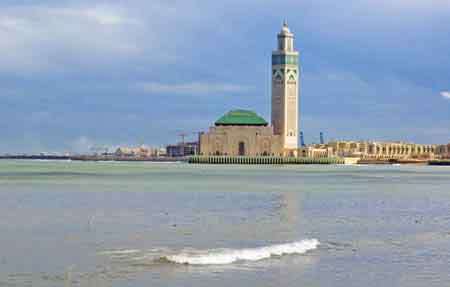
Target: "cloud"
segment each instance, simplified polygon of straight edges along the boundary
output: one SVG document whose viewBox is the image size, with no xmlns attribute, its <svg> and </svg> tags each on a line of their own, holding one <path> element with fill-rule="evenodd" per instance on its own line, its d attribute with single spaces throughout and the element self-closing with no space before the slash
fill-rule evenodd
<svg viewBox="0 0 450 287">
<path fill-rule="evenodd" d="M 94 140 L 86 136 L 80 136 L 72 141 L 70 144 L 70 149 L 75 152 L 84 153 L 82 152 L 87 152 L 91 151 L 95 144 Z"/>
<path fill-rule="evenodd" d="M 123 1 L 84 1 L 57 1 L 44 4 L 0 4 L 0 72 L 43 72 L 82 68 L 88 67 L 89 71 L 96 70 L 109 70 L 109 67 L 122 67 L 130 63 L 149 66 L 153 64 L 168 63 L 183 57 L 183 53 L 189 54 L 198 41 L 194 39 L 200 34 L 214 31 L 221 19 L 215 9 L 209 5 L 195 5 L 195 1 Z"/>
<path fill-rule="evenodd" d="M 393 78 L 375 78 L 367 79 L 349 70 L 322 69 L 316 72 L 307 71 L 303 74 L 300 98 L 301 117 L 300 123 L 305 135 L 318 136 L 318 131 L 324 131 L 332 138 L 392 140 L 406 140 L 426 143 L 433 142 L 439 142 L 445 139 L 445 131 L 448 131 L 448 107 L 439 103 L 435 90 L 417 84 L 413 81 Z M 429 129 L 433 126 L 433 133 L 424 131 Z M 408 101 L 408 105 L 404 105 L 404 101 Z M 331 121 L 334 125 L 328 125 Z M 417 130 L 412 130 L 412 126 Z"/>
<path fill-rule="evenodd" d="M 258 111 L 268 118 L 270 114 L 270 53 L 275 46 L 282 19 L 276 11 L 283 10 L 296 37 L 296 46 L 302 54 L 301 125 L 306 134 L 318 136 L 319 129 L 335 137 L 363 138 L 390 136 L 394 139 L 414 136 L 404 131 L 404 127 L 421 125 L 445 128 L 448 124 L 448 105 L 444 105 L 436 87 L 445 87 L 449 68 L 448 14 L 450 1 L 434 0 L 412 0 L 348 1 L 344 4 L 329 0 L 308 2 L 295 0 L 267 1 L 262 5 L 255 0 L 244 1 L 162 0 L 105 1 L 101 0 L 0 1 L 0 94 L 0 129 L 4 137 L 4 149 L 24 150 L 28 147 L 46 150 L 67 146 L 83 151 L 95 142 L 135 142 L 137 137 L 163 143 L 173 139 L 165 127 L 168 117 L 182 128 L 205 127 L 226 110 L 237 107 L 249 107 Z M 418 139 L 438 141 L 444 137 L 437 134 L 432 138 L 416 131 Z M 157 94 L 165 95 L 150 112 Z M 252 10 L 252 22 L 246 12 Z M 125 131 L 117 134 L 117 128 Z"/>
<path fill-rule="evenodd" d="M 241 93 L 250 91 L 255 89 L 251 86 L 231 84 L 217 84 L 197 82 L 182 84 L 163 84 L 154 82 L 140 83 L 139 85 L 145 92 L 150 93 L 163 93 L 186 94 L 197 94 L 220 93 Z"/>
<path fill-rule="evenodd" d="M 97 7 L 76 11 L 74 11 L 76 15 L 90 19 L 96 22 L 101 25 L 118 25 L 126 23 L 136 23 L 136 20 L 123 15 L 122 16 L 120 12 L 109 9 L 104 9 L 97 6 Z"/>
<path fill-rule="evenodd" d="M 53 67 L 62 67 L 67 68 L 74 64 L 89 64 L 119 57 L 129 57 L 140 53 L 143 49 L 139 28 L 139 21 L 131 16 L 126 9 L 119 6 L 105 5 L 82 6 L 76 7 L 59 7 L 31 6 L 23 6 L 1 7 L 0 12 L 0 63 L 1 61 L 0 71 L 39 71 Z"/>
<path fill-rule="evenodd" d="M 450 91 L 442 91 L 440 94 L 443 98 L 448 99 L 450 100 Z"/>
</svg>

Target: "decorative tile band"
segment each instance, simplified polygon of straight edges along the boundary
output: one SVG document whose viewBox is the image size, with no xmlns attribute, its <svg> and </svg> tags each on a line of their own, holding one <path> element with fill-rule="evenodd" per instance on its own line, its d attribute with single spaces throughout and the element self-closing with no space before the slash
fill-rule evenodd
<svg viewBox="0 0 450 287">
<path fill-rule="evenodd" d="M 272 65 L 280 65 L 287 64 L 298 65 L 298 56 L 296 55 L 272 55 Z"/>
</svg>

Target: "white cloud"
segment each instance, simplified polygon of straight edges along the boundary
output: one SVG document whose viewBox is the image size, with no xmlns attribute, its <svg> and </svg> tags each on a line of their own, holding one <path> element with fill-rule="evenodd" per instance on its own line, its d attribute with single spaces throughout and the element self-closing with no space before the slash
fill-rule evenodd
<svg viewBox="0 0 450 287">
<path fill-rule="evenodd" d="M 70 143 L 70 147 L 72 151 L 81 153 L 86 152 L 90 152 L 92 148 L 93 148 L 95 144 L 94 140 L 86 136 L 81 136 L 75 139 Z"/>
<path fill-rule="evenodd" d="M 137 20 L 129 16 L 124 8 L 112 6 L 102 6 L 98 5 L 90 7 L 66 8 L 51 8 L 46 10 L 47 14 L 58 17 L 63 16 L 75 17 L 82 21 L 90 20 L 97 24 L 104 25 L 117 25 L 131 23 L 137 23 Z"/>
<path fill-rule="evenodd" d="M 26 22 L 22 19 L 14 17 L 4 16 L 1 18 L 0 19 L 0 29 L 6 29 L 10 30 L 21 31 L 25 30 L 26 24 Z"/>
<path fill-rule="evenodd" d="M 220 93 L 241 93 L 250 91 L 255 89 L 251 86 L 242 85 L 230 84 L 217 84 L 196 82 L 192 83 L 178 84 L 164 84 L 153 82 L 143 83 L 138 85 L 146 92 L 151 93 L 164 93 L 187 94 L 197 94 Z"/>
<path fill-rule="evenodd" d="M 40 70 L 55 66 L 62 67 L 69 67 L 75 63 L 84 64 L 89 64 L 94 61 L 100 62 L 105 58 L 128 57 L 140 53 L 143 48 L 140 42 L 141 36 L 138 32 L 139 21 L 128 14 L 127 10 L 117 6 L 96 6 L 88 7 L 54 7 L 32 6 L 3 7 L 0 11 L 0 59 L 1 65 L 0 70 L 7 71 L 33 71 Z"/>
<path fill-rule="evenodd" d="M 450 100 L 450 91 L 442 91 L 440 94 L 443 98 L 448 99 Z"/>
<path fill-rule="evenodd" d="M 125 23 L 130 23 L 137 22 L 133 19 L 132 19 L 125 17 L 114 11 L 110 11 L 97 7 L 90 9 L 82 10 L 80 15 L 85 16 L 88 18 L 93 20 L 102 25 L 119 25 Z"/>
</svg>

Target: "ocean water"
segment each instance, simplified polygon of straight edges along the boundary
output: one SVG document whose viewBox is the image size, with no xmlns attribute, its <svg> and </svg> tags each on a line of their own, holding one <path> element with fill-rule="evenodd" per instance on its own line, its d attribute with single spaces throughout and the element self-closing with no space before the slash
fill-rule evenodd
<svg viewBox="0 0 450 287">
<path fill-rule="evenodd" d="M 421 166 L 248 166 L 190 165 L 182 163 L 145 163 L 21 161 L 0 161 L 0 286 L 428 286 L 450 286 L 450 168 Z"/>
</svg>

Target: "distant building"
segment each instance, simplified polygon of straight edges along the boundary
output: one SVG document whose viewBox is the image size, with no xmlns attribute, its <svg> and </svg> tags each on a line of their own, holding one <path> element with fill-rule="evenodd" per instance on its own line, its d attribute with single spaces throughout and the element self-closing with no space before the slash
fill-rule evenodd
<svg viewBox="0 0 450 287">
<path fill-rule="evenodd" d="M 304 157 L 317 158 L 321 158 L 334 157 L 333 149 L 330 147 L 324 144 L 314 144 L 312 145 L 304 146 L 299 149 L 299 156 Z"/>
<path fill-rule="evenodd" d="M 157 148 L 157 156 L 162 157 L 163 157 L 167 156 L 167 152 L 165 147 L 161 147 L 163 148 Z"/>
<path fill-rule="evenodd" d="M 398 142 L 379 142 L 357 141 L 333 141 L 323 146 L 331 148 L 333 156 L 348 157 L 370 158 L 381 159 L 432 159 L 436 157 L 437 145 L 428 145 Z"/>
<path fill-rule="evenodd" d="M 446 159 L 450 159 L 450 143 L 446 145 L 438 145 L 437 148 L 437 152 L 436 152 L 439 158 Z"/>
<path fill-rule="evenodd" d="M 123 146 L 118 148 L 117 148 L 114 154 L 117 156 L 122 157 L 137 157 L 141 158 L 152 157 L 156 157 L 161 156 L 161 152 L 160 148 L 154 148 L 143 146 L 133 147 Z"/>
<path fill-rule="evenodd" d="M 198 142 L 187 142 L 185 143 L 179 143 L 175 145 L 170 145 L 166 146 L 166 156 L 171 157 L 181 157 L 186 156 L 197 155 L 198 153 L 199 146 Z"/>
</svg>

